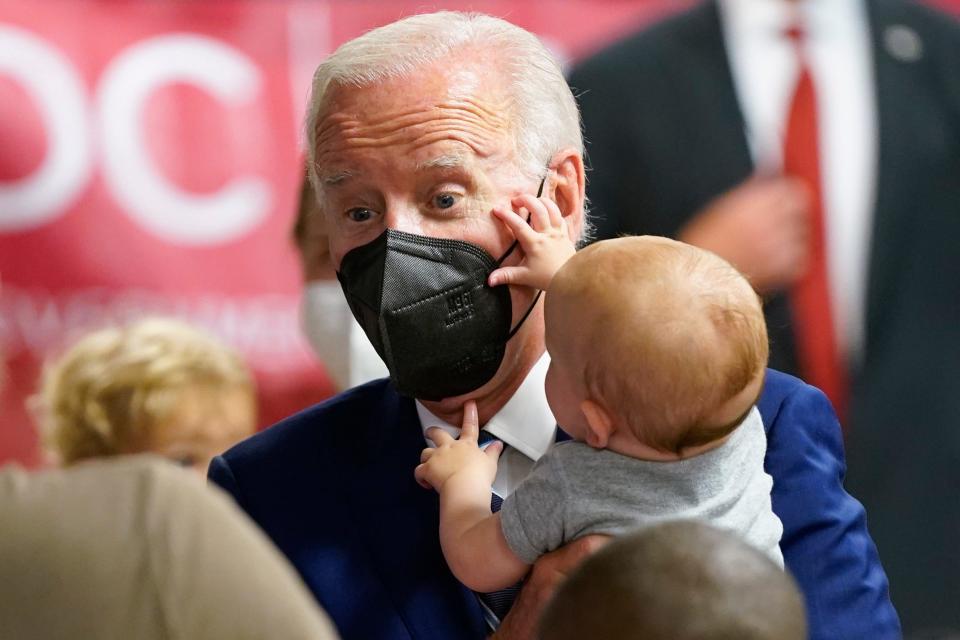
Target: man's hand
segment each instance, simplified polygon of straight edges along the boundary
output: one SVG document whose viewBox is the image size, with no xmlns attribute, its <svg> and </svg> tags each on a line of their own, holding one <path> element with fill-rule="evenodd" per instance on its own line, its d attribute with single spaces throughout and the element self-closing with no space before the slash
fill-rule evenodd
<svg viewBox="0 0 960 640">
<path fill-rule="evenodd" d="M 421 486 L 442 492 L 444 485 L 455 476 L 467 486 L 477 486 L 486 487 L 487 494 L 496 474 L 498 458 L 503 448 L 502 442 L 496 440 L 482 450 L 478 446 L 479 427 L 476 403 L 469 400 L 464 406 L 463 424 L 459 439 L 455 439 L 448 433 L 437 427 L 432 427 L 426 431 L 427 437 L 435 444 L 437 448 L 425 448 L 421 455 L 421 464 L 415 468 L 415 478 Z"/>
<path fill-rule="evenodd" d="M 488 283 L 491 287 L 506 284 L 524 285 L 546 290 L 554 275 L 575 252 L 575 245 L 562 214 L 554 201 L 546 197 L 537 198 L 532 195 L 523 195 L 513 199 L 512 204 L 516 211 L 493 208 L 493 214 L 506 225 L 517 239 L 525 255 L 524 261 L 519 265 L 499 268 L 493 271 L 488 278 Z M 529 213 L 530 220 L 528 225 L 524 211 Z"/>
<path fill-rule="evenodd" d="M 784 177 L 753 177 L 718 197 L 694 217 L 678 234 L 678 240 L 712 251 L 728 261 L 745 275 L 758 292 L 764 293 L 788 287 L 804 274 L 808 263 L 811 203 L 810 193 L 798 179 Z"/>
<path fill-rule="evenodd" d="M 610 540 L 610 536 L 598 535 L 591 535 L 576 540 L 554 551 L 540 557 L 534 565 L 521 591 L 507 616 L 503 619 L 499 627 L 490 640 L 532 640 L 535 636 L 541 613 L 557 588 L 582 561 L 597 551 Z"/>
</svg>

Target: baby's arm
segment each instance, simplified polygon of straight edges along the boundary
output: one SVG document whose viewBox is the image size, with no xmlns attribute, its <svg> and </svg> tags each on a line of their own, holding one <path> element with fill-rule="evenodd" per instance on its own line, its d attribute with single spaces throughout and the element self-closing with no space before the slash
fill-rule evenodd
<svg viewBox="0 0 960 640">
<path fill-rule="evenodd" d="M 515 208 L 528 210 L 530 217 L 529 225 L 523 215 L 517 211 L 494 208 L 493 214 L 506 225 L 517 239 L 526 256 L 520 265 L 499 268 L 491 273 L 487 281 L 490 286 L 509 284 L 524 285 L 546 290 L 554 275 L 575 252 L 575 247 L 562 214 L 554 201 L 546 197 L 537 198 L 532 195 L 524 195 L 514 199 L 512 203 Z"/>
<path fill-rule="evenodd" d="M 427 430 L 427 435 L 438 447 L 423 450 L 420 464 L 415 471 L 415 477 L 422 486 L 435 488 L 440 495 L 440 539 L 443 552 L 451 571 L 463 584 L 475 591 L 490 592 L 515 584 L 527 573 L 529 566 L 514 555 L 508 546 L 501 529 L 499 515 L 490 513 L 491 485 L 496 474 L 497 460 L 502 449 L 502 443 L 494 442 L 484 450 L 478 449 L 477 440 L 479 431 L 476 405 L 472 401 L 465 404 L 462 432 L 458 440 L 436 427 Z"/>
</svg>

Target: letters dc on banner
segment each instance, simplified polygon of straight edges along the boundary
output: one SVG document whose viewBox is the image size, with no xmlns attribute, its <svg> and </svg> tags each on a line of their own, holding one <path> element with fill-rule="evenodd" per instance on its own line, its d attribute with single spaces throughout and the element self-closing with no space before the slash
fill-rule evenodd
<svg viewBox="0 0 960 640">
<path fill-rule="evenodd" d="M 206 328 L 240 350 L 256 372 L 262 406 L 261 423 L 266 424 L 333 393 L 334 388 L 301 339 L 298 317 L 300 294 L 299 270 L 288 238 L 300 182 L 299 124 L 312 68 L 329 50 L 329 11 L 314 3 L 219 2 L 215 3 L 67 2 L 49 3 L 0 3 L 0 343 L 9 361 L 1 414 L 0 458 L 37 463 L 34 429 L 24 412 L 24 398 L 35 389 L 43 360 L 87 330 L 152 314 L 175 315 Z M 294 21 L 314 32 L 294 42 Z"/>
<path fill-rule="evenodd" d="M 43 362 L 88 330 L 153 314 L 174 315 L 206 328 L 240 350 L 257 373 L 262 427 L 334 392 L 333 386 L 306 347 L 299 325 L 300 275 L 289 235 L 301 178 L 300 124 L 313 68 L 335 45 L 368 29 L 421 9 L 413 2 L 228 1 L 159 3 L 64 0 L 55 3 L 0 0 L 0 345 L 9 363 L 1 404 L 0 458 L 39 464 L 36 437 L 23 402 L 36 388 Z M 595 3 L 450 3 L 503 16 L 539 32 L 567 58 L 632 23 L 628 18 L 655 15 L 674 2 L 609 3 L 602 19 L 596 19 Z M 570 18 L 591 12 L 593 29 L 569 35 Z"/>
<path fill-rule="evenodd" d="M 424 9 L 415 1 L 228 0 L 183 2 L 72 0 L 0 0 L 0 348 L 7 357 L 7 373 L 0 405 L 0 463 L 12 459 L 39 465 L 35 433 L 25 409 L 25 398 L 35 390 L 43 361 L 87 330 L 152 314 L 174 315 L 206 328 L 240 350 L 256 372 L 261 402 L 261 427 L 333 393 L 334 387 L 305 344 L 299 324 L 300 274 L 289 235 L 302 173 L 300 124 L 313 68 L 338 44 L 375 26 Z M 675 0 L 592 0 L 515 2 L 447 2 L 443 8 L 476 10 L 503 16 L 539 34 L 565 60 L 575 59 L 647 21 L 690 4 Z M 956 11 L 960 2 L 942 2 Z"/>
</svg>

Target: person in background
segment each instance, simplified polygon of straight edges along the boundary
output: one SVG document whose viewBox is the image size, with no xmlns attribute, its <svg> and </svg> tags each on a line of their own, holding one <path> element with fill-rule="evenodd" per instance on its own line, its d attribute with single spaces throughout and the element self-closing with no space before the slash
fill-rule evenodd
<svg viewBox="0 0 960 640">
<path fill-rule="evenodd" d="M 89 458 L 147 452 L 156 453 L 203 474 L 213 457 L 254 432 L 256 412 L 253 377 L 240 356 L 212 337 L 180 321 L 150 317 L 123 327 L 101 329 L 86 335 L 46 367 L 38 394 L 30 400 L 46 445 L 58 464 L 69 465 Z"/>
<path fill-rule="evenodd" d="M 794 373 L 827 393 L 847 427 L 849 462 L 847 486 L 864 504 L 907 633 L 960 627 L 960 557 L 956 543 L 960 508 L 960 308 L 960 130 L 960 22 L 920 3 L 901 0 L 709 0 L 629 37 L 576 66 L 569 80 L 579 95 L 593 169 L 588 194 L 594 206 L 600 239 L 625 233 L 667 235 L 714 251 L 747 275 L 764 297 L 771 342 L 771 367 Z"/>
<path fill-rule="evenodd" d="M 389 373 L 382 360 L 354 318 L 345 299 L 330 259 L 328 237 L 323 216 L 312 185 L 305 175 L 302 184 L 297 214 L 291 235 L 299 256 L 304 288 L 301 309 L 301 326 L 309 344 L 339 389 L 347 389 L 377 378 L 387 377 Z"/>
<path fill-rule="evenodd" d="M 609 640 L 806 640 L 807 634 L 803 599 L 794 580 L 765 555 L 733 534 L 691 519 L 660 524 L 615 540 L 576 569 L 547 606 L 539 626 L 538 640 L 581 640 L 589 637 Z"/>
<path fill-rule="evenodd" d="M 259 530 L 222 492 L 155 456 L 126 456 L 82 461 L 68 468 L 29 473 L 16 465 L 0 466 L 0 638 L 71 640 L 78 638 L 155 640 L 204 638 L 336 640 L 337 636 L 324 612 L 319 609 L 288 562 Z M 0 387 L 4 383 L 5 359 L 0 348 Z"/>
<path fill-rule="evenodd" d="M 546 598 L 572 567 L 599 545 L 595 537 L 581 538 L 539 558 L 515 599 L 508 594 L 475 594 L 455 579 L 443 559 L 437 535 L 439 505 L 436 496 L 421 488 L 412 475 L 426 442 L 423 430 L 434 425 L 457 433 L 466 401 L 476 401 L 479 424 L 505 443 L 493 489 L 497 497 L 506 498 L 557 438 L 557 424 L 543 392 L 550 357 L 545 354 L 542 299 L 531 287 L 487 284 L 493 269 L 518 265 L 524 255 L 492 210 L 521 207 L 523 197 L 538 193 L 557 204 L 572 240 L 583 238 L 585 181 L 582 138 L 576 102 L 557 61 L 534 35 L 505 21 L 480 14 L 441 12 L 410 16 L 346 42 L 324 60 L 315 73 L 306 126 L 310 173 L 329 234 L 331 258 L 352 312 L 385 361 L 391 378 L 364 384 L 276 424 L 213 459 L 208 475 L 246 510 L 289 557 L 346 639 L 480 639 L 495 629 L 496 639 L 530 638 Z M 758 406 L 767 434 L 766 470 L 773 479 L 772 504 L 785 529 L 781 547 L 787 566 L 817 605 L 810 608 L 810 626 L 817 636 L 890 638 L 899 632 L 884 573 L 867 530 L 863 508 L 843 490 L 843 452 L 834 413 L 820 392 L 789 376 L 768 369 Z"/>
<path fill-rule="evenodd" d="M 335 640 L 335 632 L 290 565 L 255 525 L 220 491 L 158 457 L 137 455 L 84 461 L 64 469 L 28 472 L 14 465 L 0 467 L 0 638 L 70 640 L 81 638 L 104 640 L 134 638 L 139 640 L 206 639 L 266 640 L 270 639 Z"/>
</svg>

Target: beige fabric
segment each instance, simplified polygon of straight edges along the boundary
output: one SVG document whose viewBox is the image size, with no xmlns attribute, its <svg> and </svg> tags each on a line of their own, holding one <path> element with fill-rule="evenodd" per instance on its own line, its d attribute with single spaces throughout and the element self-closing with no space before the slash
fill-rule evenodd
<svg viewBox="0 0 960 640">
<path fill-rule="evenodd" d="M 300 639 L 336 638 L 330 624 L 289 564 L 247 517 L 220 490 L 207 487 L 200 478 L 153 457 L 137 456 L 89 462 L 65 470 L 29 473 L 17 467 L 0 468 L 0 638 L 88 639 Z"/>
</svg>

